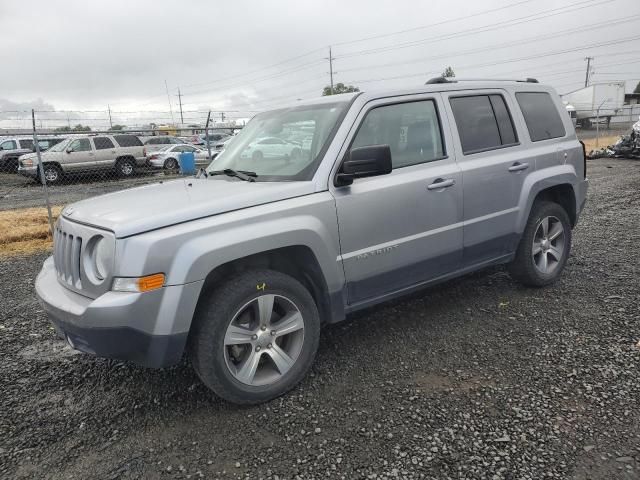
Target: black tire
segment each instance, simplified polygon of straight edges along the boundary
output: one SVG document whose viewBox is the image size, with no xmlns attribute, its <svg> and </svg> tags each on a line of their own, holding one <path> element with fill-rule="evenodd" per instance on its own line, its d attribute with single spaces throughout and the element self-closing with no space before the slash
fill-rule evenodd
<svg viewBox="0 0 640 480">
<path fill-rule="evenodd" d="M 170 158 L 165 161 L 164 165 L 164 169 L 169 171 L 174 172 L 179 170 L 179 164 L 177 160 L 173 158 Z"/>
<path fill-rule="evenodd" d="M 135 172 L 135 168 L 136 166 L 135 161 L 131 159 L 125 158 L 126 159 L 121 159 L 116 162 L 116 172 L 119 177 L 128 177 L 132 176 Z"/>
<path fill-rule="evenodd" d="M 232 403 L 245 405 L 263 403 L 284 394 L 300 382 L 307 374 L 314 360 L 319 341 L 320 331 L 320 320 L 318 310 L 312 297 L 306 288 L 294 278 L 276 271 L 255 269 L 246 271 L 233 277 L 202 298 L 199 302 L 190 336 L 189 355 L 195 371 L 204 384 L 222 398 Z M 273 383 L 265 385 L 249 385 L 241 382 L 233 375 L 227 364 L 230 357 L 225 342 L 225 334 L 234 317 L 243 307 L 253 300 L 265 294 L 282 295 L 293 301 L 301 314 L 304 324 L 303 338 L 297 358 L 289 370 Z"/>
<path fill-rule="evenodd" d="M 255 161 L 259 161 L 263 160 L 264 156 L 262 151 L 258 150 L 255 150 L 252 155 L 252 159 Z"/>
<path fill-rule="evenodd" d="M 48 185 L 53 185 L 58 184 L 62 181 L 63 173 L 61 169 L 58 165 L 52 164 L 44 164 L 43 167 L 44 172 L 44 176 Z M 41 184 L 41 180 L 39 178 L 40 182 Z"/>
<path fill-rule="evenodd" d="M 525 285 L 535 287 L 543 287 L 556 281 L 562 273 L 570 254 L 572 233 L 570 220 L 568 214 L 562 206 L 556 203 L 548 201 L 536 201 L 533 206 L 516 252 L 515 258 L 509 266 L 509 273 L 516 280 Z M 555 264 L 552 271 L 544 274 L 536 264 L 534 253 L 534 240 L 544 218 L 552 218 L 557 220 L 563 228 L 563 234 L 557 241 L 557 246 L 562 248 L 561 258 Z"/>
</svg>

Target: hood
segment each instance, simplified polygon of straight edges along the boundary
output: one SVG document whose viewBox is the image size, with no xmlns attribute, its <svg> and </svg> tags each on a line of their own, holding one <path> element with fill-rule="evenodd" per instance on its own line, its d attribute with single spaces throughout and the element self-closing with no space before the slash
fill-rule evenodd
<svg viewBox="0 0 640 480">
<path fill-rule="evenodd" d="M 313 193 L 315 189 L 313 182 L 248 182 L 232 179 L 202 179 L 190 178 L 153 184 L 108 194 L 81 201 L 66 207 L 61 214 L 68 219 L 113 231 L 117 237 L 125 237 L 151 230 L 187 221 Z"/>
</svg>

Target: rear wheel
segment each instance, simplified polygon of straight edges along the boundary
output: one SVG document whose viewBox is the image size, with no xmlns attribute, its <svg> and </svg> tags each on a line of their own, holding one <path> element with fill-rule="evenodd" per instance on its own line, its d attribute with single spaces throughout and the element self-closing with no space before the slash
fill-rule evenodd
<svg viewBox="0 0 640 480">
<path fill-rule="evenodd" d="M 319 343 L 320 321 L 317 308 L 310 294 L 303 285 L 293 278 L 279 272 L 267 270 L 251 270 L 236 276 L 217 289 L 210 298 L 200 304 L 195 319 L 195 324 L 191 339 L 190 355 L 195 369 L 202 381 L 220 397 L 237 404 L 254 404 L 264 402 L 284 394 L 304 378 L 312 364 Z"/>
<path fill-rule="evenodd" d="M 117 161 L 116 168 L 117 174 L 122 177 L 128 177 L 133 175 L 135 171 L 135 162 L 130 159 L 122 159 Z"/>
<path fill-rule="evenodd" d="M 516 256 L 509 269 L 512 276 L 525 285 L 538 287 L 547 285 L 556 281 L 561 274 L 569 256 L 571 247 L 571 225 L 568 215 L 562 206 L 554 202 L 542 201 L 534 203 L 532 210 L 516 253 Z"/>
</svg>

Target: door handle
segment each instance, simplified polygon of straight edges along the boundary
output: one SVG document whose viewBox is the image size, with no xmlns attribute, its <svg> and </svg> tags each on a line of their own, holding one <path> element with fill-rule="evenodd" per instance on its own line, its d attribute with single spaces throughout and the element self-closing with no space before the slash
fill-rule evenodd
<svg viewBox="0 0 640 480">
<path fill-rule="evenodd" d="M 527 163 L 515 162 L 513 165 L 508 168 L 509 172 L 516 172 L 528 169 L 529 168 L 529 164 Z"/>
<path fill-rule="evenodd" d="M 446 179 L 438 178 L 431 184 L 427 186 L 428 191 L 429 190 L 437 190 L 442 189 L 453 186 L 455 184 L 455 180 L 453 179 Z"/>
</svg>

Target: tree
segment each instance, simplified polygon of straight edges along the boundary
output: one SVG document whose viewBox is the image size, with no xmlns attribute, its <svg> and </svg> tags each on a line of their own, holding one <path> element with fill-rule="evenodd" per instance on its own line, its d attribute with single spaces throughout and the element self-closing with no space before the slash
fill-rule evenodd
<svg viewBox="0 0 640 480">
<path fill-rule="evenodd" d="M 109 130 L 114 131 L 120 131 L 125 129 L 126 127 L 123 125 L 118 124 L 111 126 Z"/>
<path fill-rule="evenodd" d="M 78 124 L 73 127 L 73 131 L 91 131 L 91 128 L 88 126 L 83 126 L 82 124 Z"/>
<path fill-rule="evenodd" d="M 640 94 L 640 81 L 635 88 L 633 92 L 635 94 Z"/>
<path fill-rule="evenodd" d="M 72 129 L 68 126 L 61 126 L 63 127 L 58 127 L 54 129 L 54 132 L 70 132 L 71 130 Z"/>
<path fill-rule="evenodd" d="M 455 76 L 455 75 L 454 71 L 451 66 L 447 66 L 441 75 L 442 77 L 447 78 L 454 78 Z"/>
<path fill-rule="evenodd" d="M 322 94 L 324 96 L 346 93 L 359 92 L 359 88 L 352 85 L 345 85 L 342 83 L 338 83 L 334 85 L 332 92 L 331 86 L 324 87 Z"/>
</svg>

